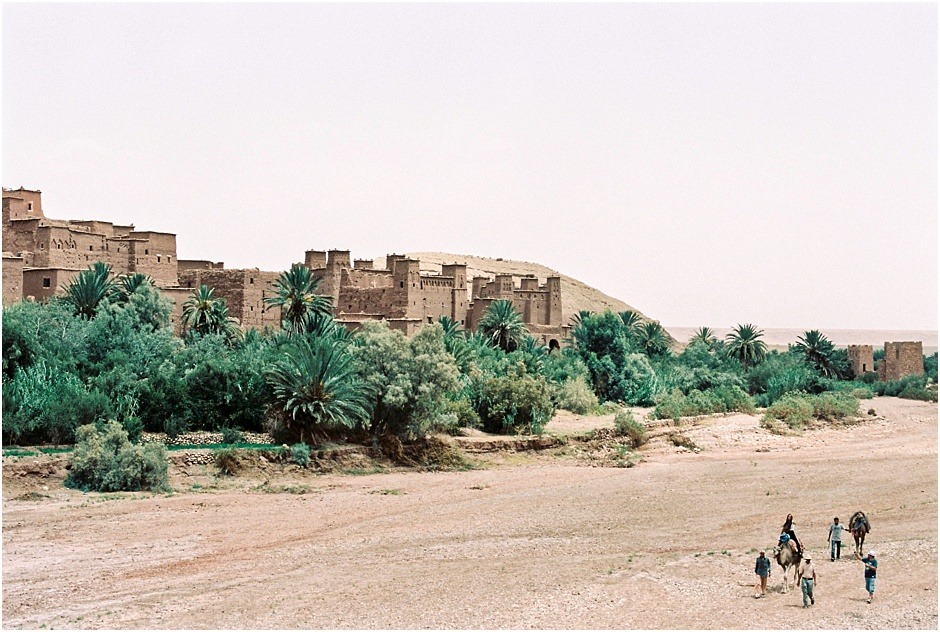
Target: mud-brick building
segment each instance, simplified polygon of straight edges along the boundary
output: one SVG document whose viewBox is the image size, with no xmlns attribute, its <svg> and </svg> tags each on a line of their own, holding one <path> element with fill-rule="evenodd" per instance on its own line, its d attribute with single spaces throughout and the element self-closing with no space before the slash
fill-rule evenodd
<svg viewBox="0 0 940 632">
<path fill-rule="evenodd" d="M 421 274 L 419 261 L 395 254 L 387 255 L 385 268 L 376 268 L 373 260 L 357 259 L 351 262 L 349 250 L 310 250 L 305 253 L 304 263 L 320 282 L 319 290 L 333 300 L 335 318 L 352 330 L 369 320 L 385 320 L 389 326 L 410 336 L 426 325 L 435 323 L 442 315 L 450 318 L 465 327 L 468 305 L 466 264 L 443 265 L 440 275 Z"/>
<path fill-rule="evenodd" d="M 522 316 L 525 324 L 558 327 L 562 325 L 561 280 L 558 276 L 548 277 L 544 285 L 539 285 L 538 278 L 531 276 L 521 277 L 519 287 L 515 286 L 513 275 L 496 275 L 495 281 L 484 277 L 475 277 L 472 282 L 472 306 L 468 316 L 469 328 L 475 328 L 491 304 L 498 300 L 508 300 Z"/>
<path fill-rule="evenodd" d="M 861 376 L 868 372 L 877 371 L 879 381 L 894 381 L 910 375 L 923 375 L 923 343 L 919 341 L 905 341 L 901 342 L 884 342 L 885 355 L 876 368 L 873 356 L 873 347 L 869 345 L 849 345 L 847 349 L 851 365 L 856 375 Z"/>
<path fill-rule="evenodd" d="M 921 341 L 906 341 L 904 342 L 885 342 L 885 355 L 878 367 L 879 378 L 883 381 L 894 381 L 910 375 L 923 375 L 924 371 L 923 364 L 923 345 Z"/>
<path fill-rule="evenodd" d="M 2 208 L 2 235 L 4 258 L 4 301 L 14 301 L 29 298 L 44 300 L 50 297 L 80 271 L 99 261 L 110 264 L 115 275 L 143 273 L 153 277 L 158 287 L 177 287 L 176 235 L 153 231 L 136 231 L 133 225 L 124 226 L 102 221 L 48 219 L 43 211 L 40 191 L 21 188 L 16 190 L 3 189 Z M 7 290 L 7 278 L 14 276 L 19 265 L 14 259 L 22 259 L 22 275 L 20 290 Z"/>
<path fill-rule="evenodd" d="M 224 269 L 223 264 L 188 260 L 179 262 L 179 278 L 180 286 L 186 289 L 187 296 L 202 284 L 214 289 L 215 296 L 225 299 L 230 315 L 238 320 L 243 330 L 251 328 L 262 330 L 266 328 L 278 329 L 281 324 L 281 308 L 266 305 L 264 299 L 275 295 L 274 283 L 280 275 L 276 272 L 261 271 L 257 268 L 249 269 Z"/>
</svg>

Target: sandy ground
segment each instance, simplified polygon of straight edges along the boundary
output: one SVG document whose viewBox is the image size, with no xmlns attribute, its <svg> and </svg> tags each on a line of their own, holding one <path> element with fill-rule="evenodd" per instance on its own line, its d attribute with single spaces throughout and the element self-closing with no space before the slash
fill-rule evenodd
<svg viewBox="0 0 940 632">
<path fill-rule="evenodd" d="M 283 493 L 261 493 L 258 480 L 230 479 L 213 484 L 208 472 L 174 475 L 175 494 L 85 494 L 61 488 L 59 480 L 15 477 L 5 458 L 3 500 L 3 627 L 8 628 L 575 628 L 937 628 L 937 405 L 881 397 L 861 406 L 876 409 L 878 417 L 858 426 L 809 431 L 798 437 L 777 437 L 759 429 L 757 416 L 712 417 L 679 429 L 702 449 L 699 453 L 677 448 L 663 439 L 669 428 L 657 428 L 642 463 L 632 468 L 591 467 L 567 455 L 566 448 L 501 456 L 475 470 L 455 472 L 401 472 L 361 476 L 296 474 L 266 485 Z M 816 556 L 819 581 L 814 608 L 802 609 L 798 590 L 783 595 L 776 565 L 767 599 L 752 598 L 756 549 L 773 545 L 786 512 L 795 514 L 797 533 Z M 845 519 L 860 508 L 872 518 L 871 542 L 881 563 L 875 603 L 867 605 L 861 563 L 846 557 L 832 564 L 825 553 L 828 527 L 835 514 Z M 568 416 L 557 423 L 567 431 L 608 422 Z M 45 494 L 37 500 L 19 500 L 26 490 Z"/>
</svg>

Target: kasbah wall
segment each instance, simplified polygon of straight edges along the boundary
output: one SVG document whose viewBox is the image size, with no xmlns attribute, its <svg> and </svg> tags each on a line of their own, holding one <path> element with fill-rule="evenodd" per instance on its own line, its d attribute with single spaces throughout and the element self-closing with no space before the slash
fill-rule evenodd
<svg viewBox="0 0 940 632">
<path fill-rule="evenodd" d="M 56 220 L 44 216 L 40 190 L 15 189 L 3 189 L 3 304 L 24 300 L 45 300 L 61 290 L 77 274 L 98 260 L 110 264 L 115 275 L 143 273 L 152 277 L 163 294 L 175 302 L 171 319 L 179 331 L 182 304 L 195 288 L 203 284 L 214 289 L 215 295 L 225 299 L 231 316 L 238 319 L 243 329 L 280 326 L 280 310 L 265 305 L 264 299 L 275 294 L 274 283 L 281 273 L 249 269 L 225 269 L 223 263 L 176 259 L 176 235 L 94 220 Z M 548 277 L 542 286 L 535 277 L 523 277 L 518 288 L 510 275 L 500 275 L 494 280 L 477 277 L 468 288 L 466 264 L 456 263 L 442 266 L 441 275 L 420 274 L 420 261 L 393 254 L 386 256 L 386 269 L 376 269 L 370 259 L 351 260 L 349 250 L 309 251 L 305 253 L 304 263 L 320 281 L 320 291 L 332 298 L 335 318 L 351 330 L 370 320 L 384 320 L 393 328 L 410 336 L 445 315 L 468 329 L 474 329 L 488 306 L 495 300 L 510 300 L 536 339 L 548 346 L 559 346 L 567 332 L 562 322 L 560 276 Z"/>
<path fill-rule="evenodd" d="M 909 375 L 923 375 L 923 343 L 919 341 L 905 341 L 901 342 L 884 342 L 885 355 L 876 368 L 872 345 L 848 345 L 848 354 L 853 370 L 857 376 L 861 376 L 868 372 L 877 371 L 879 381 L 895 381 Z"/>
</svg>

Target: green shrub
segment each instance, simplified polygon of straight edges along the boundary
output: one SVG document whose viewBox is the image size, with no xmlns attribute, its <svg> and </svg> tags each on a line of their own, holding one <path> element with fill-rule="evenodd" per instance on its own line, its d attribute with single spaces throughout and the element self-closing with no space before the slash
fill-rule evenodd
<svg viewBox="0 0 940 632">
<path fill-rule="evenodd" d="M 569 379 L 559 384 L 552 384 L 552 398 L 556 408 L 566 410 L 578 414 L 589 414 L 598 404 L 598 400 L 591 387 L 584 378 Z"/>
<path fill-rule="evenodd" d="M 541 433 L 544 427 L 552 418 L 554 411 L 548 384 L 541 375 L 534 376 L 526 373 L 523 366 L 517 366 L 504 376 L 489 377 L 477 376 L 474 390 L 475 405 L 485 431 L 495 433 Z"/>
<path fill-rule="evenodd" d="M 241 466 L 237 448 L 230 447 L 219 450 L 215 453 L 215 464 L 220 474 L 228 476 L 233 476 L 240 470 Z"/>
<path fill-rule="evenodd" d="M 301 467 L 306 468 L 310 462 L 311 456 L 310 447 L 305 443 L 295 443 L 291 448 L 291 458 L 293 462 Z"/>
<path fill-rule="evenodd" d="M 725 385 L 703 391 L 693 390 L 686 396 L 677 388 L 658 399 L 657 404 L 652 414 L 653 418 L 678 420 L 683 417 L 738 411 L 750 414 L 754 412 L 755 408 L 754 401 L 739 387 L 735 385 Z"/>
<path fill-rule="evenodd" d="M 814 420 L 829 421 L 835 421 L 850 417 L 859 415 L 858 400 L 849 393 L 842 392 L 836 393 L 829 392 L 816 395 L 811 395 L 804 393 L 788 393 L 775 402 L 768 408 L 762 421 L 762 425 L 773 430 L 776 426 L 775 421 L 782 422 L 792 430 L 799 431 L 807 424 Z"/>
<path fill-rule="evenodd" d="M 2 423 L 4 443 L 14 444 L 74 443 L 76 429 L 80 426 L 106 419 L 110 411 L 110 402 L 107 396 L 96 390 L 88 390 L 76 375 L 42 360 L 16 371 L 14 378 L 3 385 L 3 410 Z"/>
<path fill-rule="evenodd" d="M 908 399 L 924 401 L 937 402 L 938 400 L 938 393 L 936 389 L 929 389 L 913 385 L 908 385 L 898 395 L 898 397 Z"/>
<path fill-rule="evenodd" d="M 628 437 L 631 441 L 632 447 L 637 448 L 648 442 L 648 436 L 646 428 L 644 424 L 636 419 L 631 410 L 621 410 L 615 417 L 614 421 L 616 430 L 620 435 Z"/>
<path fill-rule="evenodd" d="M 224 427 L 221 432 L 222 436 L 222 443 L 227 444 L 237 444 L 245 442 L 244 434 L 236 428 L 228 427 Z"/>
<path fill-rule="evenodd" d="M 134 445 L 130 443 L 127 433 L 117 422 L 110 421 L 100 429 L 92 424 L 81 426 L 77 432 L 78 441 L 71 457 L 71 469 L 65 485 L 81 489 L 105 492 L 146 490 L 163 491 L 169 489 L 165 446 L 161 444 Z"/>
<path fill-rule="evenodd" d="M 120 423 L 127 433 L 129 440 L 133 443 L 138 443 L 144 430 L 144 425 L 141 419 L 136 416 L 129 416 L 121 419 Z"/>
</svg>

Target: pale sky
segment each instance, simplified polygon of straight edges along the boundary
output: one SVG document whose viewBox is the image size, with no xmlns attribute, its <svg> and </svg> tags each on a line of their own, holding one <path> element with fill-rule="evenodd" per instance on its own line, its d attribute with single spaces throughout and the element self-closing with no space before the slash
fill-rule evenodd
<svg viewBox="0 0 940 632">
<path fill-rule="evenodd" d="M 537 262 L 584 281 L 669 325 L 726 327 L 745 322 L 763 327 L 936 329 L 938 294 L 938 13 L 936 4 L 380 5 L 4 5 L 2 39 L 3 187 L 41 188 L 48 217 L 134 223 L 138 229 L 176 232 L 179 258 L 224 261 L 229 268 L 285 269 L 308 249 L 349 249 L 354 258 L 373 258 L 390 252 L 439 251 Z"/>
</svg>

